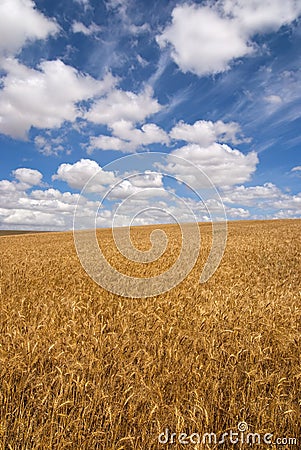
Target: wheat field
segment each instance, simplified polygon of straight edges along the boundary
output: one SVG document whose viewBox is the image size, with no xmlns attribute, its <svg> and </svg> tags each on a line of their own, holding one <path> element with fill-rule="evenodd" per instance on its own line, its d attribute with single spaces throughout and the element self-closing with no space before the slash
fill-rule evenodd
<svg viewBox="0 0 301 450">
<path fill-rule="evenodd" d="M 245 422 L 252 433 L 271 433 L 275 437 L 294 437 L 301 443 L 301 263 L 301 220 L 276 220 L 268 221 L 232 222 L 228 224 L 228 241 L 222 264 L 207 283 L 199 284 L 198 280 L 210 248 L 212 226 L 201 224 L 202 250 L 196 266 L 185 280 L 167 293 L 151 298 L 124 298 L 107 292 L 89 278 L 80 264 L 74 246 L 72 233 L 51 233 L 0 237 L 1 298 L 0 303 L 0 450 L 47 449 L 93 450 L 209 448 L 245 448 L 234 444 L 220 445 L 206 442 L 182 444 L 176 439 L 179 433 L 212 433 L 219 435 L 230 430 L 237 430 L 238 422 Z M 128 263 L 114 247 L 110 230 L 98 230 L 99 242 L 107 259 L 121 271 L 136 276 L 154 276 L 174 263 L 179 252 L 180 236 L 177 226 L 163 226 L 170 242 L 166 252 L 158 261 L 150 264 Z M 132 238 L 141 250 L 148 249 L 151 227 L 134 227 Z M 164 444 L 157 437 L 167 429 L 177 434 L 175 441 Z M 279 448 L 275 446 L 253 445 L 257 448 Z M 282 449 L 295 447 L 283 444 Z"/>
</svg>

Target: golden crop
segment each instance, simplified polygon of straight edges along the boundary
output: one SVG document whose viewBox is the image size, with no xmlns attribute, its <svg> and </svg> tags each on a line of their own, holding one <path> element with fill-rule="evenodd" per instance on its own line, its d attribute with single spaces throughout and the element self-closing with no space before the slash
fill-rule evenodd
<svg viewBox="0 0 301 450">
<path fill-rule="evenodd" d="M 89 278 L 81 266 L 74 248 L 72 233 L 50 233 L 1 237 L 0 356 L 0 450 L 51 449 L 90 450 L 219 448 L 215 445 L 159 444 L 157 436 L 167 428 L 177 433 L 222 433 L 231 429 L 236 431 L 238 422 L 245 421 L 252 432 L 298 438 L 300 447 L 301 403 L 301 309 L 300 220 L 230 223 L 226 252 L 219 268 L 207 283 L 199 285 L 198 280 L 210 247 L 212 227 L 201 224 L 202 252 L 194 269 L 184 281 L 169 292 L 153 298 L 135 299 L 123 298 L 106 292 Z M 134 276 L 153 276 L 167 270 L 176 260 L 181 242 L 179 231 L 176 226 L 164 226 L 170 243 L 166 252 L 158 261 L 148 264 L 130 263 L 114 249 L 110 230 L 98 231 L 99 242 L 108 260 L 119 270 Z M 149 248 L 149 234 L 153 227 L 133 228 L 133 239 L 141 250 Z M 295 447 L 282 445 L 282 449 Z"/>
</svg>

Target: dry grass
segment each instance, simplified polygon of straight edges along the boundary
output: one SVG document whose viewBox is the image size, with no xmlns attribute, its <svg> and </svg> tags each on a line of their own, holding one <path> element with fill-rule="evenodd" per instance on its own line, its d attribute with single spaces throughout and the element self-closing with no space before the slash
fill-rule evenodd
<svg viewBox="0 0 301 450">
<path fill-rule="evenodd" d="M 0 239 L 1 254 L 0 341 L 0 450 L 45 449 L 108 449 L 206 448 L 192 445 L 158 445 L 158 436 L 166 427 L 175 432 L 198 433 L 236 430 L 238 421 L 247 421 L 251 431 L 299 438 L 301 401 L 301 299 L 300 290 L 301 278 L 300 249 L 301 220 L 284 221 L 230 223 L 227 250 L 220 268 L 205 285 L 197 283 L 210 243 L 210 227 L 201 225 L 203 252 L 197 265 L 187 279 L 169 293 L 150 299 L 125 299 L 106 292 L 87 277 L 76 256 L 71 233 L 7 236 Z M 134 275 L 155 275 L 163 266 L 163 260 L 139 270 L 136 263 L 128 266 L 112 247 L 110 231 L 99 231 L 99 239 L 110 260 L 121 270 L 129 270 Z M 172 240 L 166 269 L 178 251 L 179 241 L 175 227 L 165 227 Z M 149 228 L 133 230 L 142 248 L 147 248 Z"/>
</svg>

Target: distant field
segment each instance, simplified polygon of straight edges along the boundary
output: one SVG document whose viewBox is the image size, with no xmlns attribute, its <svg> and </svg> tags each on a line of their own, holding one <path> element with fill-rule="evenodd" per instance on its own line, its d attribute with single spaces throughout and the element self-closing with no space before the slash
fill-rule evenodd
<svg viewBox="0 0 301 450">
<path fill-rule="evenodd" d="M 300 448 L 301 410 L 301 220 L 281 220 L 260 222 L 234 222 L 229 224 L 227 248 L 220 267 L 206 284 L 199 284 L 198 280 L 210 248 L 211 238 L 211 225 L 200 225 L 203 249 L 195 267 L 186 279 L 174 289 L 155 298 L 127 299 L 106 292 L 88 277 L 78 261 L 71 233 L 53 233 L 12 236 L 0 240 L 1 295 L 0 300 L 0 450 L 51 449 L 89 450 L 98 449 L 118 450 L 242 448 L 236 444 L 179 444 L 179 433 L 193 434 L 236 432 L 238 423 L 246 422 L 251 433 L 273 433 L 273 439 L 280 437 L 298 438 L 300 445 L 281 445 L 281 449 Z M 108 260 L 122 272 L 136 276 L 153 276 L 167 269 L 178 257 L 181 240 L 177 226 L 166 226 L 165 230 L 171 241 L 164 256 L 149 265 L 127 262 L 114 247 L 110 230 L 98 230 L 99 242 Z M 133 239 L 141 250 L 149 248 L 149 233 L 153 227 L 133 228 Z M 159 444 L 158 435 L 167 429 L 175 433 L 175 443 Z M 272 446 L 254 444 L 254 448 L 277 448 Z"/>
<path fill-rule="evenodd" d="M 15 235 L 24 234 L 41 233 L 43 232 L 41 231 L 37 231 L 19 230 L 0 230 L 0 237 L 3 236 Z"/>
</svg>

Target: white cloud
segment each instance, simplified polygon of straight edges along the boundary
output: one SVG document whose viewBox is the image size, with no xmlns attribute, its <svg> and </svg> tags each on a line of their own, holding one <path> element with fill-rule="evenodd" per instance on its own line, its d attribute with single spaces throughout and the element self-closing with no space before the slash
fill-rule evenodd
<svg viewBox="0 0 301 450">
<path fill-rule="evenodd" d="M 5 228 L 38 229 L 54 230 L 61 229 L 72 229 L 74 209 L 78 201 L 81 205 L 81 214 L 86 215 L 90 214 L 95 208 L 93 204 L 78 194 L 74 194 L 69 192 L 62 192 L 52 188 L 44 190 L 38 189 L 32 189 L 33 180 L 30 185 L 27 176 L 30 174 L 25 172 L 23 168 L 21 173 L 18 169 L 12 173 L 21 181 L 16 181 L 0 180 L 0 226 Z M 40 177 L 33 170 L 36 184 Z"/>
<path fill-rule="evenodd" d="M 150 31 L 150 26 L 146 23 L 140 24 L 142 25 L 137 25 L 132 22 L 132 18 L 129 16 L 127 11 L 129 2 L 126 0 L 107 0 L 105 3 L 107 9 L 112 11 L 119 16 L 120 20 L 120 25 L 122 28 L 124 34 L 130 33 L 131 34 L 136 35 Z"/>
<path fill-rule="evenodd" d="M 65 224 L 63 218 L 56 216 L 58 215 L 41 212 L 34 211 L 27 209 L 18 209 L 11 213 L 1 221 L 3 225 L 10 225 L 17 226 L 22 228 L 31 227 L 31 228 L 42 227 L 48 228 L 64 227 Z"/>
<path fill-rule="evenodd" d="M 79 195 L 68 192 L 63 193 L 55 189 L 50 188 L 44 191 L 36 190 L 30 193 L 30 194 L 19 199 L 17 209 L 22 208 L 32 210 L 37 212 L 50 213 L 54 213 L 58 215 L 65 215 L 67 216 L 74 213 L 74 209 L 76 204 L 79 199 Z"/>
<path fill-rule="evenodd" d="M 278 105 L 282 103 L 283 102 L 282 98 L 278 95 L 277 95 L 272 94 L 265 97 L 264 96 L 264 100 L 268 103 L 272 104 L 273 105 Z"/>
<path fill-rule="evenodd" d="M 15 179 L 22 183 L 24 183 L 30 186 L 35 186 L 40 184 L 42 180 L 43 176 L 42 173 L 37 170 L 26 168 L 19 168 L 13 171 L 13 175 Z"/>
<path fill-rule="evenodd" d="M 99 174 L 90 191 L 105 193 L 115 186 L 109 195 L 109 200 L 116 202 L 108 209 L 105 204 L 98 212 L 97 219 L 98 226 L 111 226 L 114 213 L 118 207 L 118 223 L 122 225 L 127 224 L 137 214 L 134 224 L 161 223 L 173 221 L 172 216 L 181 221 L 191 220 L 181 200 L 173 195 L 176 191 L 167 186 L 161 173 L 147 170 L 142 173 L 126 172 L 120 177 L 111 172 L 101 169 L 97 162 L 92 160 L 82 160 L 72 164 L 61 164 L 53 180 L 63 180 L 76 189 L 81 189 L 91 175 Z M 52 187 L 43 190 L 43 186 L 37 189 L 32 186 L 41 184 L 42 174 L 34 169 L 20 168 L 13 171 L 14 181 L 0 180 L 0 226 L 6 228 L 59 230 L 72 229 L 74 209 L 78 201 L 80 205 L 78 213 L 83 221 L 89 225 L 99 207 L 99 202 L 70 192 L 62 192 Z M 226 208 L 228 219 L 301 217 L 301 193 L 292 195 L 283 192 L 272 183 L 267 183 L 262 186 L 222 186 L 221 194 Z M 208 213 L 204 204 L 198 200 L 185 196 L 185 203 L 194 213 L 197 220 L 209 220 Z M 183 179 L 196 175 L 191 170 L 191 165 L 187 166 L 183 165 L 164 167 L 163 173 L 171 173 Z M 206 204 L 214 215 L 219 204 L 209 199 Z M 230 175 L 233 175 L 232 166 L 233 161 L 228 161 Z M 191 162 L 200 161 L 190 153 Z M 256 208 L 256 213 L 248 211 L 248 207 Z M 235 163 L 242 165 L 239 154 Z M 217 170 L 214 176 L 219 176 L 219 166 L 215 165 Z M 212 159 L 212 169 L 214 164 Z"/>
<path fill-rule="evenodd" d="M 230 186 L 243 183 L 251 179 L 251 175 L 255 172 L 258 161 L 256 152 L 251 152 L 245 155 L 238 150 L 232 148 L 225 144 L 214 143 L 206 148 L 196 144 L 191 144 L 180 148 L 172 152 L 171 154 L 185 159 L 194 164 L 199 168 L 204 171 L 206 175 L 210 178 L 214 185 L 219 186 Z M 167 169 L 172 173 L 185 181 L 193 187 L 201 186 L 203 181 L 199 179 L 199 172 L 191 170 L 191 165 L 186 163 L 183 159 L 183 162 L 169 165 Z"/>
<path fill-rule="evenodd" d="M 39 152 L 46 156 L 57 155 L 62 152 L 66 150 L 66 155 L 67 154 L 70 154 L 70 150 L 65 148 L 63 144 L 63 139 L 62 137 L 52 138 L 48 136 L 37 135 L 34 139 L 34 141 L 35 145 Z"/>
<path fill-rule="evenodd" d="M 226 123 L 222 121 L 213 122 L 211 121 L 200 120 L 191 125 L 183 122 L 179 122 L 174 126 L 170 132 L 170 137 L 176 140 L 186 141 L 189 144 L 174 151 L 170 154 L 184 158 L 194 164 L 203 171 L 210 178 L 214 185 L 221 187 L 231 186 L 249 181 L 256 168 L 258 161 L 257 153 L 253 152 L 245 155 L 237 149 L 233 149 L 224 142 L 229 142 L 235 144 L 241 142 L 248 142 L 250 141 L 242 136 L 241 129 L 238 123 L 234 122 Z M 201 186 L 202 182 L 199 178 L 198 171 L 188 170 L 188 165 L 184 162 L 169 165 L 169 170 L 193 186 Z"/>
<path fill-rule="evenodd" d="M 6 180 L 0 180 L 0 208 L 6 208 L 10 210 L 16 206 L 20 198 L 24 195 L 26 195 L 25 190 L 30 187 L 21 183 L 13 182 Z"/>
<path fill-rule="evenodd" d="M 161 196 L 163 187 L 162 175 L 148 170 L 142 173 L 128 173 L 124 174 L 122 179 L 110 171 L 103 170 L 96 161 L 88 159 L 82 159 L 73 164 L 64 163 L 59 166 L 56 174 L 52 176 L 53 181 L 58 180 L 64 181 L 72 188 L 80 190 L 84 187 L 88 180 L 93 176 L 97 175 L 89 187 L 89 192 L 103 192 L 116 185 L 113 189 L 110 198 L 124 198 L 133 193 L 140 192 L 141 190 L 148 189 L 145 194 L 147 197 L 156 194 L 156 189 L 160 188 Z"/>
<path fill-rule="evenodd" d="M 141 128 L 141 130 L 133 128 L 132 123 L 124 120 L 121 120 L 112 124 L 113 134 L 118 137 L 124 140 L 133 142 L 134 144 L 141 145 L 146 145 L 155 142 L 168 142 L 168 137 L 166 133 L 154 123 L 150 123 L 144 124 Z"/>
<path fill-rule="evenodd" d="M 73 33 L 81 33 L 87 36 L 89 36 L 98 33 L 101 29 L 101 27 L 96 24 L 92 22 L 88 27 L 81 22 L 75 21 L 72 25 L 72 29 Z"/>
<path fill-rule="evenodd" d="M 163 187 L 162 174 L 148 170 L 146 170 L 143 174 L 139 174 L 136 176 L 132 176 L 131 179 L 131 183 L 135 186 L 139 188 L 161 188 Z"/>
<path fill-rule="evenodd" d="M 143 198 L 153 198 L 157 196 L 162 198 L 166 193 L 164 189 L 160 189 L 157 187 L 153 188 L 149 187 L 144 188 L 135 186 L 131 180 L 124 180 L 116 187 L 111 191 L 107 197 L 109 200 L 118 199 L 125 199 L 134 194 L 138 194 L 140 199 Z M 134 197 L 133 200 L 134 203 L 137 207 L 137 198 Z"/>
<path fill-rule="evenodd" d="M 228 219 L 246 219 L 250 217 L 251 215 L 249 211 L 244 208 L 232 208 L 226 207 L 225 210 L 226 210 L 226 214 Z"/>
<path fill-rule="evenodd" d="M 88 148 L 88 153 L 91 154 L 95 149 L 106 150 L 113 150 L 117 151 L 126 152 L 124 153 L 131 151 L 131 150 L 127 148 L 128 143 L 117 137 L 104 135 L 102 135 L 95 137 L 91 137 L 90 142 L 90 144 Z"/>
<path fill-rule="evenodd" d="M 300 219 L 300 212 L 298 213 L 293 209 L 286 209 L 278 211 L 276 213 L 275 212 L 271 218 L 276 219 L 289 219 L 287 218 L 294 219 Z M 265 218 L 264 216 L 263 218 Z"/>
<path fill-rule="evenodd" d="M 11 175 L 15 178 L 13 181 L 5 180 L 0 180 L 0 208 L 6 208 L 10 211 L 14 208 L 20 206 L 20 200 L 27 197 L 27 193 L 26 191 L 30 189 L 34 186 L 40 185 L 42 180 L 42 175 L 39 171 L 32 169 L 24 168 L 20 168 L 13 171 Z"/>
<path fill-rule="evenodd" d="M 124 152 L 133 152 L 139 148 L 145 146 L 155 143 L 167 144 L 169 140 L 167 133 L 162 129 L 153 123 L 146 123 L 142 125 L 140 129 L 135 127 L 135 124 L 143 122 L 148 117 L 160 111 L 162 107 L 153 96 L 153 91 L 149 86 L 144 91 L 138 94 L 132 92 L 116 89 L 109 92 L 107 96 L 96 101 L 85 115 L 86 120 L 94 123 L 106 125 L 110 130 L 113 135 L 102 135 L 90 138 L 90 144 L 87 152 L 91 153 L 94 149 L 109 150 L 114 150 Z"/>
<path fill-rule="evenodd" d="M 128 91 L 124 91 L 117 89 L 113 90 L 104 98 L 99 99 L 94 103 L 89 111 L 85 114 L 85 118 L 91 122 L 98 124 L 102 124 L 110 126 L 116 122 L 123 120 L 134 123 L 143 122 L 145 118 L 157 112 L 161 109 L 161 105 L 158 103 L 157 99 L 153 98 L 153 93 L 150 88 L 146 88 L 144 91 L 138 94 Z"/>
<path fill-rule="evenodd" d="M 241 57 L 251 53 L 253 49 L 233 19 L 224 18 L 219 15 L 218 11 L 210 7 L 185 4 L 175 7 L 172 13 L 172 24 L 166 27 L 162 34 L 156 38 L 161 47 L 168 45 L 172 46 L 171 56 L 184 73 L 189 71 L 201 76 L 225 71 L 230 68 L 230 63 L 232 59 Z"/>
<path fill-rule="evenodd" d="M 6 59 L 4 66 L 7 74 L 2 80 L 3 88 L 0 92 L 0 132 L 16 138 L 26 139 L 27 134 L 31 127 L 42 128 L 56 128 L 61 126 L 64 121 L 73 121 L 83 114 L 77 105 L 80 101 L 89 99 L 97 95 L 101 95 L 114 85 L 114 78 L 109 74 L 101 81 L 96 80 L 90 76 L 82 74 L 72 67 L 65 64 L 60 60 L 42 62 L 37 70 L 29 68 L 12 59 Z"/>
<path fill-rule="evenodd" d="M 291 172 L 294 172 L 301 171 L 301 166 L 295 166 L 297 167 L 293 167 L 291 170 Z"/>
<path fill-rule="evenodd" d="M 222 121 L 213 122 L 211 121 L 200 120 L 191 125 L 187 124 L 183 122 L 179 122 L 170 132 L 170 137 L 177 140 L 182 140 L 191 143 L 196 143 L 203 147 L 208 147 L 217 141 L 224 142 L 230 142 L 236 144 L 242 141 L 236 136 L 242 133 L 239 124 L 234 122 L 226 123 Z"/>
<path fill-rule="evenodd" d="M 168 51 L 163 51 L 165 52 L 161 52 L 157 66 L 155 71 L 150 77 L 148 81 L 148 84 L 153 88 L 161 77 L 164 72 L 168 66 L 170 62 L 170 56 Z"/>
<path fill-rule="evenodd" d="M 98 164 L 96 161 L 88 159 L 82 159 L 73 164 L 64 163 L 60 165 L 58 169 L 56 174 L 51 178 L 54 180 L 58 180 L 65 181 L 70 187 L 81 190 L 91 177 L 98 174 L 95 178 L 93 184 L 90 188 L 95 192 L 101 192 L 106 185 L 113 184 L 116 180 L 115 176 L 113 172 L 104 171 Z"/>
<path fill-rule="evenodd" d="M 169 140 L 167 133 L 155 124 L 151 123 L 144 124 L 140 129 L 134 128 L 131 122 L 122 120 L 112 124 L 112 130 L 113 136 L 100 135 L 100 136 L 91 138 L 89 150 L 90 154 L 94 149 L 109 150 L 114 150 L 124 152 L 132 152 L 141 147 L 156 143 L 167 144 Z"/>
<path fill-rule="evenodd" d="M 272 183 L 265 183 L 264 185 L 258 186 L 251 186 L 247 187 L 243 185 L 239 186 L 232 187 L 231 189 L 224 190 L 222 197 L 224 202 L 228 204 L 239 204 L 247 206 L 256 206 L 261 202 L 265 202 L 268 200 L 279 199 L 284 195 L 278 187 Z"/>
<path fill-rule="evenodd" d="M 145 59 L 144 59 L 139 53 L 137 56 L 137 60 L 139 64 L 143 67 L 145 67 L 150 63 Z"/>
<path fill-rule="evenodd" d="M 116 185 L 109 194 L 108 199 L 123 199 L 128 197 L 131 195 L 139 193 L 139 198 L 148 198 L 156 196 L 162 197 L 166 195 L 167 193 L 164 188 L 163 181 L 163 176 L 159 173 L 153 172 L 148 170 L 143 173 L 132 174 L 130 173 L 124 175 L 125 178 L 118 183 Z M 137 202 L 137 198 L 133 198 L 133 203 Z"/>
<path fill-rule="evenodd" d="M 0 220 L 1 226 L 34 229 L 70 229 L 72 226 L 72 221 L 75 205 L 79 199 L 79 195 L 68 192 L 63 193 L 57 190 L 51 188 L 44 191 L 40 190 L 34 190 L 28 194 L 23 185 L 23 189 L 18 189 L 17 194 L 10 196 L 10 203 L 7 202 L 5 197 L 1 196 L 0 203 Z M 87 213 L 87 206 L 89 209 L 89 203 L 80 198 L 83 209 L 83 213 Z"/>
<path fill-rule="evenodd" d="M 200 76 L 223 72 L 229 69 L 233 60 L 249 55 L 254 51 L 256 46 L 252 41 L 252 37 L 259 33 L 278 30 L 282 25 L 288 24 L 295 20 L 301 12 L 301 2 L 294 0 L 269 0 L 265 1 L 257 0 L 220 0 L 216 2 L 209 1 L 207 5 L 185 4 L 176 6 L 172 13 L 172 21 L 156 39 L 161 48 L 171 45 L 171 56 L 183 72 L 192 72 Z"/>
<path fill-rule="evenodd" d="M 221 4 L 225 14 L 233 16 L 238 22 L 243 30 L 250 35 L 254 33 L 264 33 L 278 30 L 281 26 L 289 24 L 297 19 L 297 18 L 301 12 L 301 4 L 299 0 L 288 0 L 284 1 L 280 0 L 267 0 L 263 1 L 259 0 L 221 0 L 219 3 Z"/>
<path fill-rule="evenodd" d="M 289 209 L 295 212 L 295 214 L 301 215 L 301 193 L 299 193 L 295 195 L 290 195 L 284 194 L 281 198 L 273 200 L 270 204 L 270 207 L 275 209 L 282 210 L 287 210 Z"/>
<path fill-rule="evenodd" d="M 89 7 L 90 9 L 90 0 L 73 0 L 77 3 L 83 6 L 86 11 Z"/>
<path fill-rule="evenodd" d="M 60 230 L 72 228 L 75 206 L 79 203 L 78 215 L 84 219 L 88 217 L 94 217 L 95 213 L 99 206 L 99 201 L 92 201 L 82 196 L 68 192 L 62 192 L 55 188 L 44 189 L 32 189 L 33 182 L 38 183 L 42 175 L 37 171 L 23 168 L 13 171 L 16 181 L 0 180 L 0 225 L 6 228 Z M 119 179 L 111 172 L 102 170 L 95 160 L 82 160 L 72 164 L 63 164 L 59 166 L 57 174 L 53 177 L 54 181 L 58 179 L 65 181 L 72 187 L 81 189 L 91 175 L 98 174 L 90 192 L 100 192 L 104 188 L 109 191 L 112 186 L 119 182 L 110 196 L 110 200 L 116 200 L 118 207 L 119 201 L 134 193 L 139 193 L 139 199 L 134 200 L 133 204 L 136 208 L 139 201 L 142 207 L 149 205 L 150 198 L 166 195 L 163 184 L 161 175 L 148 170 L 140 174 L 131 172 L 124 175 L 125 179 Z M 102 207 L 98 213 L 97 222 L 99 226 L 111 226 L 112 211 Z M 32 176 L 31 185 L 27 184 L 31 170 Z M 128 216 L 123 219 L 128 221 Z"/>
<path fill-rule="evenodd" d="M 59 191 L 51 188 L 44 191 L 38 189 L 32 190 L 33 186 L 41 184 L 42 175 L 38 170 L 24 168 L 20 168 L 13 171 L 14 181 L 0 180 L 0 225 L 6 228 L 39 229 L 66 229 L 71 228 L 74 206 L 78 199 L 78 194 L 62 193 Z"/>
<path fill-rule="evenodd" d="M 60 30 L 56 22 L 46 17 L 36 9 L 34 1 L 28 0 L 1 0 L 0 5 L 0 54 L 5 55 L 12 55 L 16 53 L 29 41 L 33 41 L 37 39 L 44 39 L 51 35 L 55 34 Z"/>
<path fill-rule="evenodd" d="M 74 205 L 74 204 L 79 198 L 79 194 L 73 194 L 69 192 L 65 192 L 63 193 L 58 190 L 53 188 L 50 188 L 45 190 L 41 190 L 35 189 L 37 190 L 32 191 L 31 196 L 32 199 L 39 200 L 51 200 L 49 201 L 57 200 L 61 201 L 65 204 L 70 205 Z"/>
<path fill-rule="evenodd" d="M 263 211 L 262 215 L 257 214 L 251 218 L 253 219 L 260 218 L 279 218 L 296 217 L 301 215 L 301 193 L 295 194 L 293 195 L 285 193 L 282 190 L 272 183 L 266 183 L 263 185 L 245 187 L 247 186 L 237 186 L 226 189 L 222 192 L 222 196 L 223 200 L 226 205 L 234 205 L 248 206 L 254 208 L 258 211 Z"/>
</svg>

